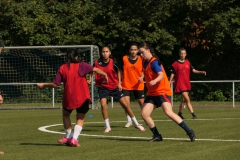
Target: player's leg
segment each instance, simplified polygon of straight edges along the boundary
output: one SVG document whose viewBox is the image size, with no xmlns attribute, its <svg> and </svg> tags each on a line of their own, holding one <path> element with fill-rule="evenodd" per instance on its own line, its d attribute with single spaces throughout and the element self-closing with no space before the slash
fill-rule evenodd
<svg viewBox="0 0 240 160">
<path fill-rule="evenodd" d="M 130 106 L 130 91 L 128 90 L 122 90 L 123 95 L 124 93 L 124 98 L 128 106 Z M 126 128 L 130 128 L 128 127 L 132 126 L 132 121 L 130 116 L 125 112 L 125 113 L 127 120 L 127 124 L 125 126 Z"/>
<path fill-rule="evenodd" d="M 185 100 L 186 104 L 188 108 L 188 109 L 192 115 L 193 119 L 197 119 L 196 114 L 195 116 L 193 108 L 190 102 L 189 93 L 190 92 L 182 92 L 182 95 Z"/>
<path fill-rule="evenodd" d="M 185 118 L 182 116 L 182 114 L 186 101 L 185 99 L 182 94 L 182 99 L 180 105 L 179 104 L 179 109 L 178 116 L 183 119 Z"/>
<path fill-rule="evenodd" d="M 141 113 L 142 117 L 147 125 L 148 125 L 149 129 L 152 131 L 153 135 L 153 138 L 149 141 L 151 142 L 158 141 L 162 141 L 162 137 L 155 125 L 155 124 L 152 118 L 151 119 L 151 114 L 154 110 L 155 109 L 155 105 L 154 105 L 152 100 L 147 96 L 146 100 L 145 98 L 145 103 L 143 105 Z"/>
<path fill-rule="evenodd" d="M 107 108 L 107 99 L 110 93 L 106 88 L 100 86 L 99 88 L 98 86 L 98 91 L 100 100 L 101 108 L 102 115 L 105 123 L 106 129 L 102 132 L 107 133 L 111 131 L 111 129 L 109 119 Z"/>
<path fill-rule="evenodd" d="M 62 114 L 63 124 L 65 131 L 65 136 L 57 141 L 60 143 L 65 144 L 66 144 L 68 139 L 72 137 L 70 137 L 71 135 L 72 129 L 71 124 L 70 115 L 72 111 L 73 110 L 68 110 L 63 107 L 62 110 Z"/>
<path fill-rule="evenodd" d="M 173 112 L 172 107 L 170 101 L 170 97 L 168 96 L 161 96 L 162 106 L 162 108 L 165 114 L 176 123 L 182 128 L 183 128 L 188 135 L 191 141 L 195 141 L 195 136 L 194 131 L 189 128 L 185 123 L 177 114 Z"/>
<path fill-rule="evenodd" d="M 123 93 L 119 91 L 119 90 L 117 87 L 116 89 L 111 91 L 110 93 L 112 97 L 120 103 L 122 107 L 125 111 L 131 118 L 135 125 L 135 128 L 139 129 L 141 131 L 145 131 L 146 129 L 138 123 L 138 122 L 132 111 L 132 109 L 131 109 L 129 104 L 128 104 L 123 96 Z"/>
<path fill-rule="evenodd" d="M 76 118 L 76 124 L 74 128 L 74 131 L 73 136 L 69 143 L 71 145 L 76 147 L 80 147 L 80 143 L 79 145 L 78 140 L 80 138 L 78 138 L 82 130 L 84 124 L 84 120 L 85 116 L 89 109 L 89 100 L 86 100 L 82 105 L 82 106 L 75 110 L 77 111 Z"/>
</svg>

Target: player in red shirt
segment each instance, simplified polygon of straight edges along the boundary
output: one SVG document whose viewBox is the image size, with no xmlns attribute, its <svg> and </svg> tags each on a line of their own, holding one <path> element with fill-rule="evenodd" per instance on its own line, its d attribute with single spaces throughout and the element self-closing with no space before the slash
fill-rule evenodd
<svg viewBox="0 0 240 160">
<path fill-rule="evenodd" d="M 190 79 L 190 75 L 191 71 L 196 74 L 202 74 L 206 75 L 206 72 L 204 71 L 200 71 L 196 70 L 186 58 L 186 56 L 187 54 L 185 49 L 183 48 L 182 47 L 179 51 L 179 53 L 180 59 L 174 62 L 172 65 L 170 80 L 170 83 L 174 78 L 174 92 L 177 94 L 181 94 L 182 96 L 182 101 L 179 107 L 179 111 L 178 115 L 183 119 L 182 112 L 184 108 L 185 102 L 187 106 L 192 115 L 193 119 L 197 119 L 197 117 L 194 113 L 193 107 L 192 106 L 190 102 L 189 93 L 191 89 Z"/>
<path fill-rule="evenodd" d="M 163 66 L 158 58 L 154 53 L 154 51 L 150 46 L 150 45 L 144 42 L 145 43 L 140 44 L 139 49 L 140 52 L 143 57 L 144 61 L 143 62 L 143 67 L 144 75 L 146 82 L 146 86 L 148 90 L 142 109 L 142 116 L 145 121 L 149 127 L 153 134 L 153 138 L 149 141 L 152 142 L 157 141 L 161 141 L 163 140 L 161 134 L 159 133 L 151 116 L 152 113 L 156 108 L 161 107 L 166 115 L 176 123 L 183 129 L 185 130 L 189 137 L 192 142 L 195 141 L 195 135 L 193 130 L 191 130 L 179 116 L 173 112 L 171 104 L 171 98 L 172 92 L 170 86 L 170 82 L 169 82 L 165 71 Z"/>
<path fill-rule="evenodd" d="M 84 122 L 85 115 L 89 109 L 89 102 L 91 102 L 90 93 L 86 77 L 86 75 L 90 73 L 95 72 L 103 76 L 103 78 L 108 84 L 108 78 L 106 73 L 99 69 L 88 64 L 84 62 L 80 62 L 78 59 L 78 53 L 76 49 L 70 49 L 67 53 L 67 62 L 60 66 L 58 70 L 55 78 L 52 83 L 39 83 L 36 85 L 40 88 L 47 87 L 55 87 L 59 86 L 63 81 L 64 89 L 62 100 L 62 107 L 63 105 L 62 111 L 64 128 L 66 133 L 64 137 L 58 140 L 59 143 L 61 143 L 73 146 L 80 147 L 80 145 L 78 142 L 78 137 L 81 133 Z M 70 137 L 72 130 L 70 116 L 71 113 L 75 108 L 77 112 L 76 123 L 72 137 Z"/>
<path fill-rule="evenodd" d="M 139 49 L 138 51 L 138 46 L 135 42 L 130 45 L 129 54 L 122 57 L 122 71 L 122 92 L 124 95 L 124 97 L 129 106 L 130 106 L 130 95 L 131 91 L 133 93 L 136 100 L 137 100 L 140 107 L 143 105 L 145 96 L 144 95 L 144 83 L 143 79 L 144 77 L 142 63 L 142 57 L 138 55 Z M 127 118 L 128 123 L 124 126 L 127 128 L 133 125 L 130 117 L 126 112 Z"/>
<path fill-rule="evenodd" d="M 139 129 L 141 131 L 145 131 L 146 129 L 142 126 L 139 124 L 132 111 L 130 107 L 130 104 L 128 104 L 123 96 L 125 95 L 120 91 L 122 91 L 121 78 L 121 73 L 115 62 L 113 58 L 111 58 L 111 53 L 110 48 L 106 46 L 102 48 L 102 54 L 100 59 L 94 62 L 94 66 L 101 69 L 102 70 L 107 73 L 108 77 L 109 83 L 106 83 L 106 82 L 101 75 L 99 75 L 95 74 L 95 83 L 98 88 L 99 97 L 100 99 L 101 107 L 103 118 L 105 122 L 106 128 L 103 133 L 107 133 L 111 131 L 107 109 L 107 100 L 108 96 L 112 96 L 115 100 L 119 102 L 125 111 L 131 118 L 135 125 L 135 128 Z"/>
</svg>

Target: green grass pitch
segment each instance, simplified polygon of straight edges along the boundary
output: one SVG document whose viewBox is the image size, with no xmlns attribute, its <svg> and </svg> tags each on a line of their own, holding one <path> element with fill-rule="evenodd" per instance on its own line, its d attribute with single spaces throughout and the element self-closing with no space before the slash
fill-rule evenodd
<svg viewBox="0 0 240 160">
<path fill-rule="evenodd" d="M 128 128 L 124 128 L 126 121 L 124 110 L 119 108 L 108 108 L 112 131 L 107 134 L 103 134 L 104 125 L 100 110 L 90 110 L 87 114 L 93 114 L 92 118 L 85 117 L 85 125 L 79 139 L 81 146 L 80 148 L 70 147 L 63 145 L 57 143 L 57 139 L 61 138 L 64 132 L 62 124 L 61 113 L 61 109 L 24 110 L 0 110 L 0 150 L 5 152 L 0 156 L 0 160 L 74 160 L 136 160 L 134 159 L 143 160 L 153 159 L 156 160 L 212 160 L 239 159 L 240 155 L 240 108 L 208 108 L 206 107 L 202 108 L 195 108 L 195 112 L 198 117 L 198 120 L 192 120 L 189 111 L 185 109 L 183 114 L 186 118 L 185 123 L 196 132 L 196 141 L 191 143 L 185 132 L 179 126 L 169 119 L 163 112 L 160 107 L 153 112 L 152 116 L 159 131 L 163 137 L 163 141 L 151 143 L 147 141 L 152 137 L 151 131 L 147 128 L 146 132 L 141 132 L 133 127 Z M 145 125 L 140 116 L 140 108 L 134 108 L 133 111 L 140 123 Z M 50 125 L 52 126 L 44 128 L 50 132 L 42 132 L 37 128 Z M 75 123 L 75 111 L 71 114 L 72 123 Z M 173 110 L 177 113 L 177 107 Z"/>
</svg>

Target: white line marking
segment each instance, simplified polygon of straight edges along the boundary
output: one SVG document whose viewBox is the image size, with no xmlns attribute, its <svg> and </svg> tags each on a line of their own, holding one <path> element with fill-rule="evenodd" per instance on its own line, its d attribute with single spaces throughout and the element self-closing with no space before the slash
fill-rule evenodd
<svg viewBox="0 0 240 160">
<path fill-rule="evenodd" d="M 83 136 L 94 137 L 107 138 L 111 138 L 128 139 L 143 139 L 150 140 L 151 137 L 135 137 L 119 136 L 115 136 L 99 135 L 81 134 L 79 135 Z M 45 132 L 59 134 L 65 134 L 64 132 L 60 132 L 48 130 L 47 128 L 52 127 L 63 125 L 64 124 L 52 124 L 54 125 L 43 126 L 38 128 L 38 130 Z M 230 142 L 240 142 L 240 140 L 235 140 L 217 139 L 194 139 L 197 141 L 213 141 Z M 227 120 L 240 119 L 240 118 L 220 118 L 216 119 L 194 119 L 197 120 Z M 163 138 L 165 141 L 165 139 L 170 140 L 185 140 L 189 141 L 189 138 Z M 103 123 L 105 122 L 85 122 L 85 124 L 90 124 Z M 113 121 L 110 123 L 124 123 L 127 121 Z M 173 121 L 171 120 L 153 120 L 156 121 Z"/>
</svg>

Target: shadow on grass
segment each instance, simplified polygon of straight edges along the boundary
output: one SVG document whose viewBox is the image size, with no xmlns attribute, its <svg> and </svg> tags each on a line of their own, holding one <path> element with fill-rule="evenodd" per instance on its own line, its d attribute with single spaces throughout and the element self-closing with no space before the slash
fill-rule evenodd
<svg viewBox="0 0 240 160">
<path fill-rule="evenodd" d="M 147 139 L 143 138 L 145 139 L 139 138 L 129 138 L 125 137 L 127 138 L 123 138 L 115 137 L 117 138 L 113 137 L 105 137 L 107 138 L 103 137 L 97 137 L 94 139 L 100 139 L 111 140 L 118 141 L 122 141 L 131 142 L 129 141 L 134 142 L 142 142 L 140 141 L 144 142 L 148 142 L 151 138 L 145 138 Z"/>
</svg>

